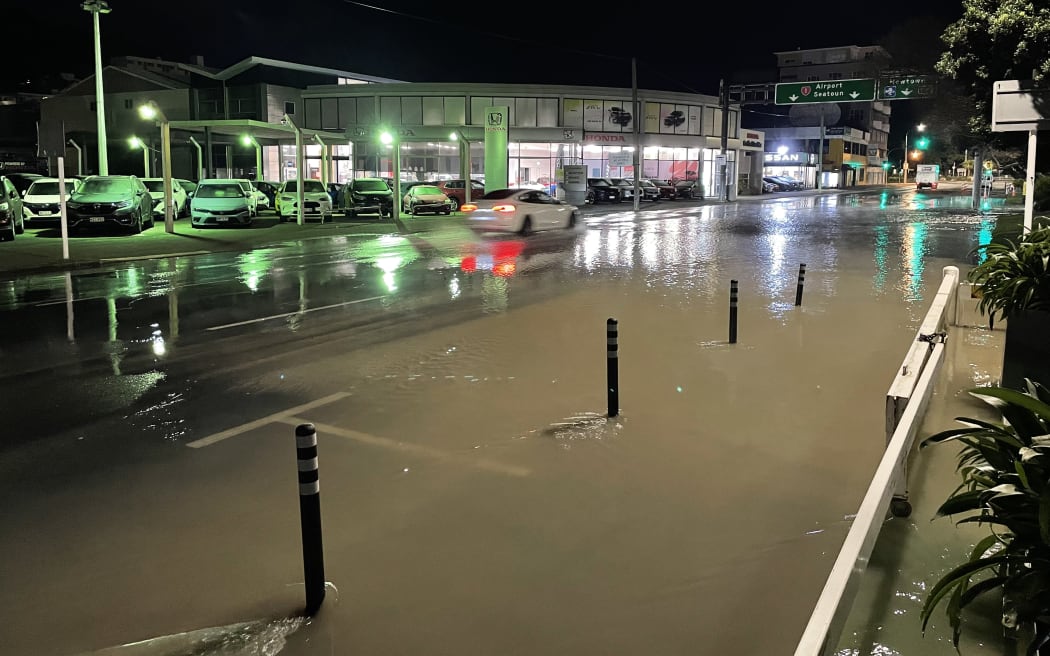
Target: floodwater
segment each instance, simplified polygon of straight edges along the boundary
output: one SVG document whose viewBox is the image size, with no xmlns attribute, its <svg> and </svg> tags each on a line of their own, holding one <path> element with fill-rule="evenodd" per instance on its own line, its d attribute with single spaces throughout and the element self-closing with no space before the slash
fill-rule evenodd
<svg viewBox="0 0 1050 656">
<path fill-rule="evenodd" d="M 785 199 L 693 208 L 591 214 L 576 232 L 478 240 L 456 227 L 411 235 L 317 240 L 247 254 L 142 262 L 112 270 L 6 281 L 0 308 L 12 433 L 0 449 L 0 611 L 6 619 L 0 641 L 10 653 L 76 654 L 152 639 L 148 644 L 109 653 L 194 653 L 339 654 L 775 654 L 792 652 L 884 446 L 882 398 L 947 265 L 967 266 L 972 248 L 990 239 L 995 216 L 890 193 Z M 317 424 L 328 600 L 312 622 L 291 621 L 304 602 L 293 426 L 308 421 Z M 605 418 L 605 320 L 619 320 L 621 414 Z M 740 281 L 739 343 L 727 345 L 729 280 Z M 803 305 L 793 306 L 799 263 L 808 264 Z"/>
</svg>

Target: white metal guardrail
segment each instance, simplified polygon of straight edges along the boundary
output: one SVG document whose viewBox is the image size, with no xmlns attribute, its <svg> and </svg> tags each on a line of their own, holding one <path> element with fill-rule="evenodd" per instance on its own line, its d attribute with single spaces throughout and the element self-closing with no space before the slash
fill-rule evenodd
<svg viewBox="0 0 1050 656">
<path fill-rule="evenodd" d="M 865 570 L 886 514 L 892 503 L 899 514 L 908 514 L 906 464 L 931 396 L 934 383 L 943 360 L 947 328 L 955 323 L 959 269 L 951 266 L 944 268 L 941 285 L 887 394 L 887 431 L 889 438 L 886 450 L 876 470 L 795 652 L 795 656 L 828 656 L 835 650 L 844 625 L 851 609 L 860 577 Z"/>
</svg>

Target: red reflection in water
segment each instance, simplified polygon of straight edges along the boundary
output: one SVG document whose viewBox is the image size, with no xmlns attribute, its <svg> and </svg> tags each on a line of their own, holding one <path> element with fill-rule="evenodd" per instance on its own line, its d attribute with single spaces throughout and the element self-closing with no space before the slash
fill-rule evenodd
<svg viewBox="0 0 1050 656">
<path fill-rule="evenodd" d="M 512 277 L 516 271 L 516 262 L 510 260 L 508 261 L 501 261 L 496 263 L 493 268 L 493 273 L 499 277 Z"/>
<path fill-rule="evenodd" d="M 461 265 L 461 270 L 465 272 L 470 273 L 475 272 L 477 268 L 477 262 L 476 257 L 472 256 L 462 258 Z"/>
</svg>

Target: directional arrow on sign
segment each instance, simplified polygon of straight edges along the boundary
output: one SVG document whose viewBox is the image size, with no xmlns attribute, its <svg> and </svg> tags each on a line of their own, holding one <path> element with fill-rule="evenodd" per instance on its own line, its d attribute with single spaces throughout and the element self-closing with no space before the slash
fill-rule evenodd
<svg viewBox="0 0 1050 656">
<path fill-rule="evenodd" d="M 792 95 L 788 97 L 790 100 L 795 101 L 800 97 L 796 95 Z"/>
<path fill-rule="evenodd" d="M 849 94 L 851 98 L 856 99 L 860 94 L 857 92 L 855 91 Z"/>
<path fill-rule="evenodd" d="M 905 89 L 900 92 L 902 94 L 900 95 L 907 96 L 909 95 L 913 92 L 909 89 Z"/>
</svg>

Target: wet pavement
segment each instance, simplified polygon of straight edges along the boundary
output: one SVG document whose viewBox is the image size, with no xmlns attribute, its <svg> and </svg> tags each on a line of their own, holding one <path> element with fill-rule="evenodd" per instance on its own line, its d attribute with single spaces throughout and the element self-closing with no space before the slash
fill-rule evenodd
<svg viewBox="0 0 1050 656">
<path fill-rule="evenodd" d="M 883 447 L 883 395 L 947 264 L 968 268 L 972 248 L 990 239 L 995 215 L 968 210 L 968 196 L 883 192 L 593 214 L 576 230 L 482 239 L 453 224 L 411 234 L 343 234 L 250 250 L 127 262 L 81 271 L 0 279 L 0 345 L 6 431 L 0 447 L 0 581 L 1 641 L 11 653 L 74 654 L 165 636 L 149 654 L 212 626 L 211 641 L 264 640 L 268 650 L 206 653 L 573 653 L 788 653 L 793 649 Z M 289 621 L 303 601 L 292 430 L 303 420 L 318 424 L 329 601 L 312 623 Z M 604 419 L 605 317 L 621 320 L 621 418 Z M 740 281 L 740 344 L 726 345 L 729 279 Z M 793 307 L 797 268 L 808 264 L 803 307 Z"/>
</svg>

